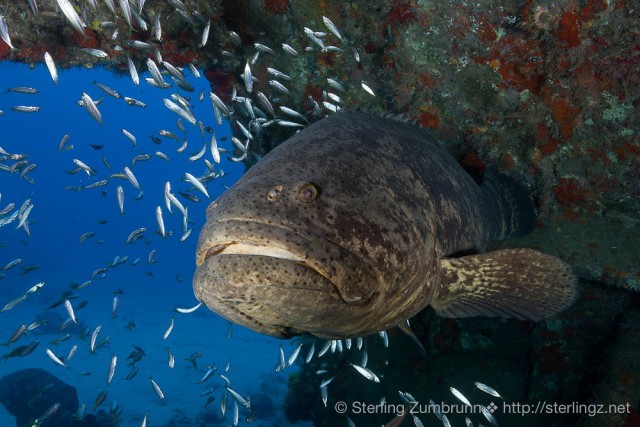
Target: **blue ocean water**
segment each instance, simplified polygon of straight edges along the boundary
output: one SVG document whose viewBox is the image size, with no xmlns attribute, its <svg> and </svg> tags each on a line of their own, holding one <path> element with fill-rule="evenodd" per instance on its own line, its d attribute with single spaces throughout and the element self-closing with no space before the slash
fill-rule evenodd
<svg viewBox="0 0 640 427">
<path fill-rule="evenodd" d="M 12 154 L 22 154 L 37 167 L 27 174 L 35 183 L 29 183 L 18 173 L 0 171 L 1 209 L 14 202 L 17 210 L 29 198 L 34 206 L 28 218 L 30 234 L 16 228 L 17 220 L 0 228 L 0 268 L 16 258 L 23 262 L 5 271 L 0 284 L 1 307 L 42 281 L 40 292 L 29 294 L 25 301 L 0 314 L 0 341 L 7 342 L 17 328 L 44 316 L 50 321 L 0 351 L 3 355 L 38 338 L 41 344 L 29 356 L 9 358 L 0 364 L 0 377 L 25 368 L 43 368 L 76 388 L 81 402 L 91 411 L 98 393 L 107 391 L 107 400 L 96 409 L 108 412 L 118 405 L 122 405 L 121 425 L 139 425 L 146 412 L 150 425 L 197 425 L 208 416 L 207 426 L 221 422 L 220 398 L 226 382 L 217 375 L 203 384 L 196 384 L 214 363 L 242 396 L 266 394 L 274 404 L 257 415 L 259 420 L 284 419 L 280 407 L 286 388 L 287 372 L 274 374 L 280 344 L 290 354 L 294 344 L 265 337 L 237 326 L 230 329 L 229 323 L 203 307 L 191 314 L 177 313 L 175 307 L 189 308 L 197 304 L 190 285 L 195 266 L 195 248 L 207 205 L 243 174 L 244 165 L 229 161 L 225 154 L 216 169 L 225 175 L 206 184 L 210 200 L 182 179 L 186 171 L 197 177 L 206 173 L 204 158 L 213 162 L 209 148 L 200 160 L 189 161 L 210 139 L 209 132 L 203 136 L 198 127 L 184 121 L 185 133 L 177 128 L 177 115 L 169 111 L 161 101 L 175 92 L 190 98 L 196 118 L 214 130 L 219 146 L 232 150 L 229 125 L 217 126 L 208 96 L 209 84 L 204 77 L 198 79 L 185 71 L 196 92 L 188 93 L 176 88 L 160 90 L 145 83 L 142 71 L 140 87 L 133 84 L 128 75 L 118 75 L 101 68 L 60 70 L 59 84 L 55 86 L 43 64 L 32 66 L 0 62 L 0 111 L 0 147 Z M 76 313 L 78 324 L 59 332 L 58 328 L 69 317 L 63 304 L 49 308 L 73 284 L 89 280 L 93 283 L 66 296 L 74 307 L 84 300 L 89 303 Z M 164 206 L 163 191 L 168 180 L 174 193 L 188 209 L 190 236 L 182 243 L 183 228 L 182 215 L 174 207 L 172 215 Z M 100 103 L 103 125 L 98 123 L 77 103 L 84 91 Z M 123 379 L 130 369 L 126 359 L 136 345 L 146 351 L 137 376 L 130 380 Z M 104 93 L 94 82 L 109 86 L 124 95 L 146 102 L 147 108 L 134 107 Z M 144 196 L 136 201 L 139 191 L 127 180 L 109 177 L 122 171 L 128 165 L 136 176 Z M 108 342 L 92 354 L 89 349 L 89 335 L 99 324 L 102 328 L 97 341 L 109 336 Z M 49 349 L 63 360 L 74 345 L 79 347 L 66 368 L 56 365 L 44 351 Z M 164 238 L 159 234 L 155 214 L 157 205 L 162 207 L 166 231 L 173 233 Z M 78 159 L 96 170 L 96 175 L 69 172 L 76 168 L 73 159 Z M 79 191 L 64 189 L 70 186 L 80 187 L 108 178 L 107 186 Z M 38 94 L 3 92 L 18 85 L 38 88 Z M 119 185 L 125 190 L 124 215 L 120 214 L 115 192 Z M 26 113 L 11 110 L 14 105 L 39 105 L 40 112 Z M 125 242 L 131 231 L 144 227 L 143 237 L 130 245 Z M 107 385 L 108 365 L 115 355 L 118 361 L 113 381 Z M 14 425 L 13 418 L 1 407 L 0 425 Z M 216 401 L 204 408 L 207 397 L 200 394 L 213 387 Z M 149 381 L 152 376 L 166 396 L 160 400 Z M 186 357 L 201 351 L 197 371 Z M 178 191 L 189 192 L 201 200 L 196 204 L 179 195 Z M 162 129 L 176 133 L 180 140 L 162 137 L 157 132 Z M 125 128 L 138 138 L 135 146 L 121 133 Z M 131 165 L 133 157 L 150 153 L 151 159 Z M 68 332 L 71 338 L 56 345 L 50 342 Z M 65 149 L 57 151 L 63 135 L 70 135 Z M 112 318 L 113 296 L 120 300 L 116 313 Z M 168 351 L 175 355 L 175 367 L 169 368 Z M 170 157 L 170 163 L 153 154 L 158 150 Z M 173 318 L 174 328 L 169 337 L 162 339 Z M 188 145 L 182 154 L 176 152 L 186 138 Z M 93 272 L 104 267 L 107 272 L 91 277 Z M 197 101 L 200 91 L 205 90 L 205 101 Z M 25 274 L 23 268 L 31 265 L 38 268 Z M 81 234 L 96 233 L 80 243 Z M 9 167 L 15 162 L 7 158 L 2 164 Z M 158 145 L 149 136 L 153 135 L 161 141 Z M 154 249 L 153 264 L 147 260 Z"/>
</svg>

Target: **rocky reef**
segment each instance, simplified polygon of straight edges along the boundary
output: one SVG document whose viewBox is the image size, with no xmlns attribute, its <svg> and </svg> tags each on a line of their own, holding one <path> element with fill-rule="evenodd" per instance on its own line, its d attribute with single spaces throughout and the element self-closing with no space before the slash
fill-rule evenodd
<svg viewBox="0 0 640 427">
<path fill-rule="evenodd" d="M 45 425 L 49 427 L 114 427 L 118 425 L 118 417 L 112 413 L 108 415 L 103 410 L 96 413 L 86 413 L 79 408 L 79 402 L 76 388 L 65 383 L 48 371 L 41 369 L 30 368 L 17 371 L 7 375 L 0 379 L 0 402 L 12 416 L 16 417 L 16 427 Z"/>
<path fill-rule="evenodd" d="M 312 122 L 331 112 L 325 103 L 402 114 L 432 132 L 467 167 L 483 169 L 488 162 L 527 181 L 539 209 L 538 231 L 530 242 L 566 258 L 576 258 L 581 277 L 637 291 L 640 287 L 640 263 L 626 254 L 637 254 L 640 232 L 640 159 L 638 103 L 640 99 L 640 33 L 636 27 L 640 11 L 629 2 L 596 0 L 548 2 L 483 0 L 479 2 L 396 0 L 338 2 L 273 0 L 148 2 L 129 26 L 119 8 L 115 14 L 101 1 L 95 10 L 81 3 L 76 8 L 87 24 L 83 35 L 72 29 L 54 0 L 40 0 L 37 17 L 24 2 L 11 2 L 2 7 L 14 49 L 0 40 L 0 59 L 30 63 L 42 62 L 45 50 L 51 54 L 59 68 L 103 66 L 118 73 L 127 73 L 128 56 L 141 71 L 148 56 L 158 58 L 180 67 L 192 63 L 204 71 L 215 92 L 227 103 L 235 86 L 238 95 L 256 99 L 256 91 L 264 92 L 274 105 L 283 105 L 303 113 Z M 271 125 L 258 134 L 245 161 L 249 165 L 296 130 Z M 272 67 L 289 76 L 286 95 L 266 83 L 274 78 L 267 70 Z M 251 94 L 245 89 L 242 77 L 246 63 L 250 61 L 257 88 Z M 326 34 L 320 47 L 304 30 Z M 323 16 L 335 23 L 340 39 L 327 28 Z M 80 48 L 100 49 L 106 57 L 93 56 Z M 283 42 L 297 50 L 297 57 L 282 51 Z M 341 84 L 343 92 L 326 83 L 328 77 Z M 158 18 L 162 30 L 159 38 L 154 23 Z M 202 36 L 207 25 L 210 31 L 204 46 Z M 239 127 L 231 120 L 235 133 L 243 139 Z M 340 101 L 327 98 L 334 91 Z M 579 231 L 577 238 L 561 238 Z M 134 41 L 148 44 L 136 47 Z M 373 92 L 363 90 L 362 82 Z"/>
<path fill-rule="evenodd" d="M 0 379 L 0 402 L 10 414 L 16 418 L 16 426 L 21 427 L 33 424 L 37 418 L 48 426 L 57 427 L 66 427 L 74 425 L 74 421 L 79 404 L 76 388 L 67 384 L 43 369 L 24 369 L 8 375 Z M 48 416 L 44 416 L 55 407 L 56 409 Z M 98 424 L 85 424 L 89 426 Z"/>
</svg>

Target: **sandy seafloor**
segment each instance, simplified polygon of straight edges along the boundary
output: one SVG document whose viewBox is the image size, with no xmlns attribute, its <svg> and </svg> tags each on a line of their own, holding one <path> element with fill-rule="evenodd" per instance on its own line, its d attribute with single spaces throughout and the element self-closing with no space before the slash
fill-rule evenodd
<svg viewBox="0 0 640 427">
<path fill-rule="evenodd" d="M 181 180 L 185 171 L 200 177 L 205 171 L 204 158 L 212 159 L 209 148 L 201 160 L 190 163 L 188 157 L 196 154 L 211 137 L 183 120 L 187 133 L 177 130 L 176 117 L 161 102 L 174 92 L 191 97 L 196 117 L 215 130 L 220 147 L 232 149 L 228 125 L 217 127 L 208 97 L 209 83 L 184 71 L 196 91 L 189 93 L 173 88 L 160 91 L 143 81 L 149 74 L 140 69 L 141 85 L 136 87 L 126 73 L 120 77 L 101 69 L 58 70 L 61 82 L 55 87 L 43 63 L 34 67 L 0 62 L 0 87 L 31 86 L 40 91 L 34 95 L 0 91 L 0 146 L 10 153 L 21 153 L 39 166 L 28 175 L 36 181 L 31 185 L 17 174 L 0 171 L 1 208 L 13 201 L 17 210 L 28 197 L 34 205 L 29 217 L 30 237 L 13 223 L 0 228 L 0 267 L 19 257 L 23 262 L 5 272 L 0 284 L 0 307 L 41 281 L 46 282 L 39 294 L 30 294 L 26 301 L 0 314 L 0 341 L 6 342 L 19 325 L 32 323 L 39 314 L 54 316 L 47 328 L 57 328 L 68 316 L 63 305 L 47 310 L 73 282 L 85 282 L 96 269 L 109 266 L 116 256 L 129 256 L 127 263 L 109 268 L 103 278 L 95 277 L 91 285 L 74 293 L 73 306 L 86 299 L 89 305 L 76 313 L 78 325 L 69 331 L 72 338 L 55 346 L 49 342 L 66 332 L 35 330 L 0 352 L 4 354 L 37 338 L 41 345 L 27 358 L 11 358 L 0 364 L 0 377 L 24 368 L 44 368 L 77 389 L 80 403 L 86 403 L 90 411 L 98 392 L 107 390 L 107 401 L 99 408 L 107 410 L 114 403 L 122 405 L 121 426 L 138 425 L 146 412 L 149 426 L 163 425 L 179 413 L 194 421 L 202 411 L 220 412 L 220 399 L 225 383 L 217 374 L 204 384 L 196 384 L 210 364 L 218 363 L 218 373 L 225 373 L 235 390 L 246 397 L 266 393 L 273 401 L 273 413 L 258 413 L 255 423 L 287 425 L 282 410 L 288 375 L 295 367 L 276 374 L 273 369 L 279 358 L 278 345 L 282 345 L 288 358 L 297 343 L 272 339 L 237 326 L 228 340 L 228 322 L 203 307 L 191 314 L 175 313 L 174 308 L 196 305 L 190 284 L 195 267 L 195 246 L 207 204 L 240 177 L 244 166 L 229 161 L 227 153 L 216 168 L 225 170 L 225 176 L 207 184 L 210 200 Z M 165 181 L 171 181 L 172 191 L 188 208 L 192 234 L 184 243 L 178 241 L 183 232 L 181 214 L 167 212 L 162 197 Z M 152 158 L 131 167 L 145 194 L 141 200 L 133 201 L 138 192 L 128 181 L 109 177 L 131 163 L 131 159 L 138 154 L 152 154 Z M 105 124 L 99 126 L 82 107 L 75 105 L 85 91 L 94 99 L 105 98 L 99 107 Z M 146 102 L 147 108 L 132 107 L 103 93 L 93 82 L 104 83 L 123 94 Z M 136 344 L 147 354 L 138 364 L 140 371 L 132 381 L 123 380 L 129 370 L 126 359 Z M 109 335 L 109 343 L 91 355 L 88 339 L 79 337 L 82 328 L 92 332 L 97 325 L 103 326 L 97 341 Z M 63 358 L 74 344 L 79 346 L 67 369 L 54 364 L 44 352 L 48 347 Z M 82 160 L 96 170 L 96 176 L 67 173 L 75 168 L 73 158 Z M 166 228 L 174 234 L 161 238 L 155 218 L 156 205 L 163 208 Z M 107 186 L 77 192 L 63 189 L 67 186 L 84 186 L 102 179 L 109 179 Z M 120 215 L 115 195 L 118 184 L 125 190 L 125 215 Z M 113 355 L 119 357 L 114 380 L 107 386 L 108 365 Z M 132 244 L 125 244 L 128 234 L 140 227 L 146 227 L 143 238 Z M 42 109 L 36 113 L 19 113 L 10 109 L 16 105 L 38 105 Z M 215 387 L 216 400 L 204 410 L 202 392 Z M 15 419 L 0 407 L 0 426 L 12 426 Z M 116 317 L 111 316 L 113 292 L 122 289 Z M 198 350 L 202 352 L 197 371 L 185 359 Z M 171 130 L 181 137 L 179 141 L 158 136 L 159 129 Z M 200 203 L 193 203 L 176 194 L 183 190 L 199 196 Z M 166 397 L 161 400 L 152 389 L 149 376 L 160 385 Z M 135 146 L 120 132 L 124 127 L 138 137 Z M 57 151 L 64 133 L 71 135 L 66 146 L 74 149 Z M 162 338 L 173 317 L 176 326 L 166 340 Z M 175 369 L 168 368 L 168 347 L 175 356 Z M 186 137 L 189 146 L 181 155 L 175 151 Z M 22 267 L 37 264 L 38 269 L 21 276 Z M 170 157 L 170 163 L 153 155 L 158 149 Z M 79 237 L 90 230 L 96 235 L 80 243 Z M 157 251 L 151 264 L 146 260 L 153 249 Z M 225 426 L 229 421 L 233 406 L 229 404 Z M 197 98 L 203 88 L 206 98 L 200 103 Z M 152 134 L 161 139 L 159 145 L 151 141 Z M 130 264 L 136 257 L 142 259 L 136 267 Z M 136 324 L 132 330 L 125 327 L 130 321 Z M 240 410 L 241 425 L 247 414 Z M 98 151 L 88 144 L 103 146 Z"/>
</svg>

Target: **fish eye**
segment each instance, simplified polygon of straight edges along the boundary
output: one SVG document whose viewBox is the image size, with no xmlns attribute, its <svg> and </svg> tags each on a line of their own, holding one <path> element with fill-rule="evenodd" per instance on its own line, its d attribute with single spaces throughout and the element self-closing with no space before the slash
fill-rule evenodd
<svg viewBox="0 0 640 427">
<path fill-rule="evenodd" d="M 309 182 L 301 186 L 298 194 L 300 199 L 305 203 L 309 203 L 314 202 L 318 198 L 320 194 L 320 189 L 313 183 Z"/>
<path fill-rule="evenodd" d="M 280 194 L 284 187 L 282 186 L 277 186 L 273 188 L 267 193 L 267 200 L 271 202 L 277 200 Z"/>
</svg>

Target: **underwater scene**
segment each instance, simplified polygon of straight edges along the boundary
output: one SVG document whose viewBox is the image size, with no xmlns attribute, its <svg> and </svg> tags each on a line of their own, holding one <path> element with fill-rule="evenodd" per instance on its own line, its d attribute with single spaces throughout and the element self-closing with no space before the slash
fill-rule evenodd
<svg viewBox="0 0 640 427">
<path fill-rule="evenodd" d="M 611 0 L 547 1 L 356 0 L 351 2 L 299 0 L 0 0 L 0 427 L 172 426 L 640 426 L 640 8 L 633 2 Z"/>
</svg>

